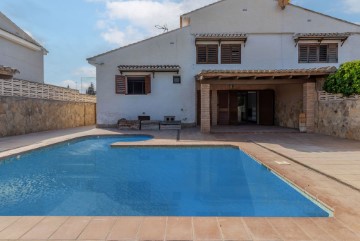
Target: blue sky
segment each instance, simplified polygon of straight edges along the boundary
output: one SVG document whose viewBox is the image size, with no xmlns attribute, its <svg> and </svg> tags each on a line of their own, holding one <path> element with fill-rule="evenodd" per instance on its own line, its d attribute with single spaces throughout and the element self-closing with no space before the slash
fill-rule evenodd
<svg viewBox="0 0 360 241">
<path fill-rule="evenodd" d="M 63 86 L 69 86 L 80 89 L 81 78 L 83 77 L 83 90 L 93 79 L 84 79 L 84 77 L 95 77 L 95 69 L 87 63 L 86 58 L 148 37 L 162 33 L 162 31 L 155 28 L 154 25 L 167 25 L 170 30 L 178 27 L 179 15 L 186 12 L 216 1 L 216 0 L 94 0 L 0 0 L 0 10 L 20 27 L 28 32 L 50 52 L 45 58 L 45 83 Z M 317 11 L 353 22 L 360 23 L 360 0 L 291 0 L 292 3 Z"/>
</svg>

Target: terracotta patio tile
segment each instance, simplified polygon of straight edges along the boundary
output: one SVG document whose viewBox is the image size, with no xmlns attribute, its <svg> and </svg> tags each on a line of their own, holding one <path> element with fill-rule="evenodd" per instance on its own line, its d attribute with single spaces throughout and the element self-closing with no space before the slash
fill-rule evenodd
<svg viewBox="0 0 360 241">
<path fill-rule="evenodd" d="M 269 223 L 273 226 L 283 239 L 288 240 L 311 240 L 311 238 L 307 235 L 289 218 L 268 218 Z"/>
<path fill-rule="evenodd" d="M 241 218 L 218 218 L 218 219 L 223 236 L 224 240 L 251 240 L 251 235 L 250 235 Z"/>
<path fill-rule="evenodd" d="M 116 220 L 116 218 L 112 217 L 94 217 L 90 222 L 81 234 L 78 239 L 81 240 L 99 240 L 106 239 L 107 236 L 109 232 L 112 228 Z"/>
<path fill-rule="evenodd" d="M 297 218 L 293 219 L 294 223 L 304 231 L 308 236 L 314 240 L 319 241 L 330 241 L 334 240 L 329 234 L 319 227 L 309 218 Z"/>
<path fill-rule="evenodd" d="M 50 238 L 50 239 L 57 240 L 67 239 L 71 240 L 72 239 L 76 239 L 84 229 L 91 219 L 91 217 L 70 217 Z"/>
<path fill-rule="evenodd" d="M 193 237 L 197 240 L 220 240 L 222 239 L 221 234 L 218 223 L 216 218 L 193 218 L 194 230 L 195 237 Z"/>
<path fill-rule="evenodd" d="M 167 217 L 145 217 L 139 231 L 138 238 L 138 240 L 164 240 L 165 235 L 166 221 Z"/>
<path fill-rule="evenodd" d="M 137 237 L 138 231 L 143 219 L 142 217 L 119 217 L 116 222 L 109 234 L 107 238 L 107 240 L 135 240 Z"/>
<path fill-rule="evenodd" d="M 192 218 L 185 218 L 169 217 L 167 223 L 166 236 L 166 240 L 193 240 L 193 235 Z"/>
<path fill-rule="evenodd" d="M 3 216 L 5 217 L 0 217 L 0 231 L 1 231 L 19 219 L 21 218 L 19 217 L 7 217 Z"/>
<path fill-rule="evenodd" d="M 263 218 L 244 218 L 245 225 L 247 226 L 254 240 L 267 240 L 265 241 L 272 240 L 280 240 L 280 238 L 279 234 L 275 231 L 267 220 Z"/>
<path fill-rule="evenodd" d="M 342 240 L 351 241 L 358 241 L 360 240 L 360 236 L 357 235 L 344 226 L 334 218 L 323 219 L 319 218 L 313 219 L 312 219 L 315 223 L 316 225 L 323 229 L 329 234 L 339 240 L 344 241 Z"/>
<path fill-rule="evenodd" d="M 17 221 L 6 228 L 2 231 L 0 233 L 0 239 L 18 239 L 32 228 L 44 218 L 45 217 L 21 217 L 21 218 L 17 220 Z"/>
<path fill-rule="evenodd" d="M 21 237 L 21 239 L 25 239 L 29 240 L 34 239 L 34 240 L 39 239 L 48 239 L 65 221 L 69 218 L 67 217 L 45 217 L 44 219 L 31 229 L 31 230 Z"/>
</svg>

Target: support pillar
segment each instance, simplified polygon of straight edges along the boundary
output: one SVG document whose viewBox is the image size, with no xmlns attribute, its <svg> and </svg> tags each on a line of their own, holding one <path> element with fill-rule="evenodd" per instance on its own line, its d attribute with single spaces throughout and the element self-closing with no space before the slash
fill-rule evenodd
<svg viewBox="0 0 360 241">
<path fill-rule="evenodd" d="M 316 90 L 316 83 L 305 83 L 303 86 L 303 112 L 305 113 L 306 117 L 306 127 L 307 133 L 313 133 L 315 128 L 315 109 L 316 95 L 317 97 Z"/>
<path fill-rule="evenodd" d="M 201 84 L 201 128 L 201 132 L 204 133 L 210 133 L 211 128 L 210 117 L 210 84 Z"/>
<path fill-rule="evenodd" d="M 212 93 L 211 96 L 211 112 L 212 122 L 212 126 L 217 126 L 218 110 L 218 101 L 217 90 L 212 90 L 211 93 Z"/>
</svg>

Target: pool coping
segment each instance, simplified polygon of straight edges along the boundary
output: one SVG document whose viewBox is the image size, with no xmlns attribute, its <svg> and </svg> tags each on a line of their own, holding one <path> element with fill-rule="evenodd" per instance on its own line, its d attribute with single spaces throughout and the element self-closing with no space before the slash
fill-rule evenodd
<svg viewBox="0 0 360 241">
<path fill-rule="evenodd" d="M 46 145 L 40 146 L 30 150 L 20 151 L 16 153 L 4 156 L 1 156 L 2 153 L 0 153 L 0 163 L 7 159 L 17 157 L 17 156 L 32 153 L 32 152 L 49 148 L 62 145 L 69 142 L 82 141 L 80 140 L 89 138 L 110 137 L 137 136 L 146 136 L 152 139 L 147 140 L 132 142 L 116 142 L 110 145 L 113 148 L 170 148 L 174 147 L 181 148 L 207 148 L 211 147 L 224 148 L 231 148 L 240 150 L 257 162 L 261 165 L 265 167 L 293 188 L 297 189 L 299 192 L 315 204 L 319 206 L 323 209 L 321 205 L 325 207 L 325 211 L 329 213 L 329 217 L 324 218 L 332 218 L 335 214 L 335 208 L 320 199 L 315 195 L 309 192 L 305 189 L 281 173 L 252 155 L 236 144 L 226 144 L 212 143 L 206 144 L 187 142 L 182 142 L 178 140 L 174 141 L 167 141 L 166 143 L 158 144 L 151 144 L 156 140 L 153 135 L 145 134 L 141 134 L 101 134 L 95 135 L 93 134 L 68 138 L 68 139 Z M 324 175 L 323 173 L 316 171 L 318 170 L 310 169 L 319 174 Z M 264 149 L 268 149 L 256 143 L 253 143 Z M 288 160 L 294 162 L 299 165 L 303 165 L 291 159 Z M 286 218 L 295 218 L 293 217 L 283 217 Z M 21 149 L 21 147 L 13 150 Z M 203 217 L 201 216 L 195 216 L 198 217 Z M 284 158 L 288 159 L 286 156 Z"/>
</svg>

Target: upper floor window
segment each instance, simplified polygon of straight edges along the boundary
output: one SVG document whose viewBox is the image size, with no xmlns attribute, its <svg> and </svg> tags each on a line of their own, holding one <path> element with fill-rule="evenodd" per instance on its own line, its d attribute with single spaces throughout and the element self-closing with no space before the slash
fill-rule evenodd
<svg viewBox="0 0 360 241">
<path fill-rule="evenodd" d="M 336 43 L 332 44 L 300 44 L 299 47 L 299 58 L 298 62 L 301 63 L 338 63 L 338 45 L 339 44 Z"/>
<path fill-rule="evenodd" d="M 241 64 L 241 44 L 225 44 L 221 45 L 221 63 L 224 64 Z"/>
<path fill-rule="evenodd" d="M 216 44 L 210 44 L 206 45 L 197 45 L 197 64 L 218 64 L 218 45 Z"/>
</svg>

